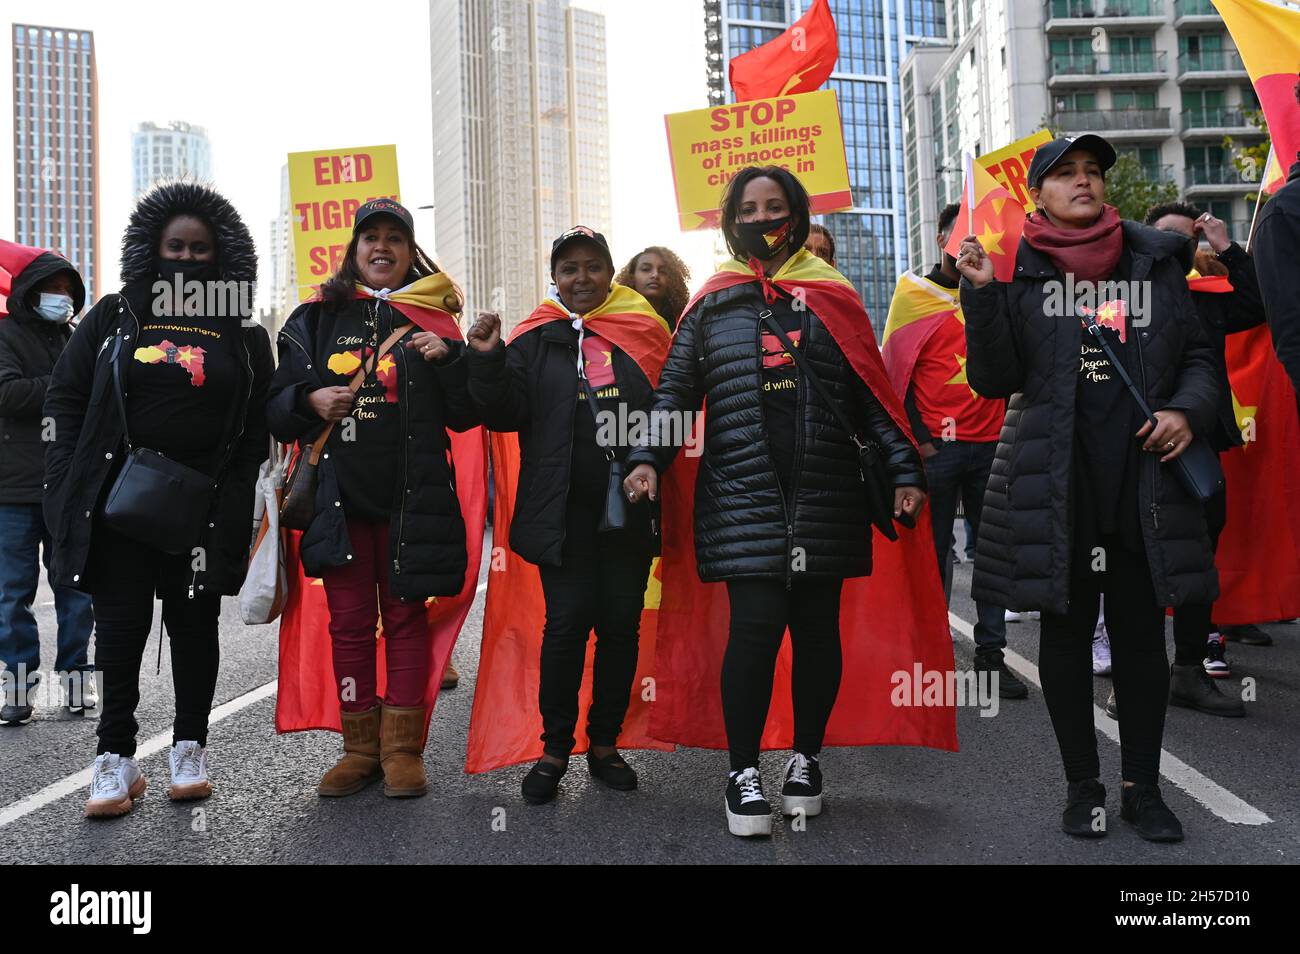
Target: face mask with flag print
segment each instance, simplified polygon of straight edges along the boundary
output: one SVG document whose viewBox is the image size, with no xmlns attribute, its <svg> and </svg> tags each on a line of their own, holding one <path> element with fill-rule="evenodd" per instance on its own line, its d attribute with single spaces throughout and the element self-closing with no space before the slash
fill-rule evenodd
<svg viewBox="0 0 1300 954">
<path fill-rule="evenodd" d="M 737 239 L 743 251 L 762 260 L 769 260 L 778 254 L 788 245 L 791 229 L 791 216 L 787 216 L 776 219 L 736 223 Z"/>
</svg>

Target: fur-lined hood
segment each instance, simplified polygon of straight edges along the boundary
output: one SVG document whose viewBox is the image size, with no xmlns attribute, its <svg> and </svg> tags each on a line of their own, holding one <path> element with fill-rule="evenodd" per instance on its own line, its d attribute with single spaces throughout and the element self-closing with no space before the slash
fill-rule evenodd
<svg viewBox="0 0 1300 954">
<path fill-rule="evenodd" d="M 217 247 L 217 261 L 221 280 L 252 282 L 257 278 L 257 256 L 253 239 L 238 213 L 230 202 L 210 187 L 189 181 L 172 181 L 160 184 L 142 197 L 132 213 L 123 240 L 121 260 L 121 279 L 124 284 L 154 280 L 158 273 L 158 249 L 162 232 L 166 224 L 177 215 L 188 214 L 202 219 L 212 227 Z"/>
</svg>

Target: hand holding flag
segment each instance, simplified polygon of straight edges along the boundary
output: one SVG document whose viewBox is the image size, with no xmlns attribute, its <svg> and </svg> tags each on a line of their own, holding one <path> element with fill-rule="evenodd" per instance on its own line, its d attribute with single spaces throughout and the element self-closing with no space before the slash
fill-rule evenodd
<svg viewBox="0 0 1300 954">
<path fill-rule="evenodd" d="M 977 288 L 994 278 L 1006 283 L 1013 278 L 1016 255 L 1026 216 L 1025 209 L 999 181 L 968 153 L 965 157 L 965 171 L 963 191 L 968 234 L 964 239 L 955 228 L 944 251 L 959 259 L 958 267 Z M 968 271 L 959 264 L 962 257 L 966 258 Z M 991 277 L 983 278 L 986 264 Z M 977 248 L 980 257 L 972 257 Z"/>
</svg>

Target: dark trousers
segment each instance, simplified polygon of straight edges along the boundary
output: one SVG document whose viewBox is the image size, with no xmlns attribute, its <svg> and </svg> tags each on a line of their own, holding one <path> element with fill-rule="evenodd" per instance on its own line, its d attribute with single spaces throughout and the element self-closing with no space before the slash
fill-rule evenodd
<svg viewBox="0 0 1300 954">
<path fill-rule="evenodd" d="M 172 742 L 191 740 L 206 746 L 208 720 L 215 691 L 219 660 L 218 623 L 220 596 L 187 593 L 190 556 L 164 554 L 97 525 L 93 530 L 90 583 L 96 620 L 95 645 L 101 692 L 98 752 L 134 756 L 138 726 L 134 714 L 140 698 L 139 671 L 153 619 L 155 592 L 162 601 L 162 621 L 169 638 L 176 710 Z"/>
<path fill-rule="evenodd" d="M 1200 665 L 1204 657 L 1207 638 L 1214 625 L 1212 621 L 1213 604 L 1186 604 L 1174 610 L 1175 665 Z M 1219 539 L 1226 522 L 1226 489 L 1203 504 L 1212 548 L 1216 553 Z"/>
<path fill-rule="evenodd" d="M 935 548 L 946 599 L 951 594 L 953 530 L 958 502 L 962 504 L 971 532 L 968 547 L 978 538 L 983 501 L 996 449 L 996 442 L 938 441 L 939 452 L 925 462 Z M 977 652 L 1000 654 L 1006 645 L 1005 609 L 976 599 L 977 620 L 974 630 Z"/>
<path fill-rule="evenodd" d="M 579 696 L 589 636 L 595 630 L 592 701 L 587 715 L 587 733 L 591 745 L 616 746 L 629 702 L 638 659 L 639 628 L 652 557 L 645 539 L 635 531 L 596 532 L 597 516 L 594 511 L 569 506 L 566 515 L 566 535 L 561 565 L 539 567 L 546 606 L 540 665 L 539 707 L 543 722 L 544 753 L 565 760 L 574 748 Z"/>
<path fill-rule="evenodd" d="M 1157 602 L 1146 556 L 1125 550 L 1117 537 L 1100 540 L 1106 556 L 1105 570 L 1093 572 L 1090 564 L 1076 559 L 1072 573 L 1067 614 L 1041 613 L 1040 673 L 1043 691 L 1069 782 L 1099 777 L 1100 771 L 1093 717 L 1093 683 L 1091 649 L 1100 598 L 1104 594 L 1113 668 L 1113 684 L 1120 715 L 1122 779 L 1130 782 L 1156 784 L 1170 677 L 1164 639 L 1164 609 Z"/>
<path fill-rule="evenodd" d="M 758 766 L 761 739 L 770 704 L 777 657 L 787 626 L 792 638 L 792 696 L 794 719 L 794 750 L 812 757 L 820 752 L 830 714 L 838 692 L 842 670 L 839 618 L 842 578 L 795 578 L 789 590 L 780 579 L 742 579 L 727 582 L 730 605 L 730 631 L 721 674 L 722 703 L 732 771 Z"/>
</svg>

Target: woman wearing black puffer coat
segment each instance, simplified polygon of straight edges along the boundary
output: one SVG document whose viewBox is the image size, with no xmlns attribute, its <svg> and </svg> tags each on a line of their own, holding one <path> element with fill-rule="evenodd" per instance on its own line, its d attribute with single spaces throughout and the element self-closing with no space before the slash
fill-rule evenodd
<svg viewBox="0 0 1300 954">
<path fill-rule="evenodd" d="M 760 743 L 770 703 L 777 655 L 788 625 L 793 647 L 794 751 L 783 774 L 782 811 L 815 815 L 821 810 L 822 780 L 818 758 L 843 671 L 839 624 L 842 582 L 871 572 L 871 527 L 853 437 L 872 434 L 879 439 L 893 494 L 895 516 L 914 517 L 925 500 L 923 467 L 916 447 L 861 376 L 863 365 L 874 362 L 882 389 L 889 390 L 877 349 L 859 335 L 868 320 L 859 300 L 843 277 L 802 248 L 810 227 L 808 194 L 796 178 L 784 169 L 749 167 L 731 180 L 721 210 L 722 231 L 735 257 L 682 317 L 656 392 L 652 416 L 670 417 L 695 412 L 707 401 L 703 455 L 695 500 L 695 543 L 700 579 L 726 582 L 730 601 L 730 633 L 722 668 L 722 701 L 731 766 L 725 801 L 729 831 L 742 836 L 770 834 L 771 815 L 758 772 Z M 627 457 L 632 470 L 624 483 L 632 500 L 657 496 L 659 479 L 678 449 L 654 437 Z M 856 431 L 851 436 L 768 322 L 772 322 L 807 361 Z M 843 308 L 821 310 L 811 286 L 844 286 Z"/>
<path fill-rule="evenodd" d="M 220 596 L 237 594 L 246 571 L 256 475 L 269 445 L 264 410 L 273 363 L 266 331 L 251 318 L 257 254 L 247 229 L 230 203 L 212 189 L 192 183 L 171 183 L 145 194 L 133 212 L 122 244 L 122 291 L 104 297 L 81 321 L 54 369 L 43 412 L 54 421 L 56 439 L 47 448 L 44 513 L 53 541 L 53 582 L 90 591 L 96 620 L 96 666 L 100 673 L 102 697 L 98 752 L 85 813 L 93 818 L 126 814 L 147 784 L 134 761 L 140 667 L 157 594 L 170 644 L 176 703 L 169 795 L 176 800 L 204 798 L 212 791 L 207 775 L 206 732 L 217 679 Z M 214 479 L 213 505 L 197 538 L 180 553 L 166 552 L 106 524 L 102 507 L 127 458 L 128 445 L 148 449 Z"/>
<path fill-rule="evenodd" d="M 1105 787 L 1101 784 L 1093 718 L 1091 643 L 1100 597 L 1104 594 L 1122 742 L 1122 815 L 1148 840 L 1175 841 L 1183 837 L 1180 823 L 1161 798 L 1157 783 L 1169 678 L 1164 635 L 1165 606 L 1212 602 L 1219 590 L 1202 507 L 1184 488 L 1172 463 L 1198 435 L 1211 435 L 1216 424 L 1217 396 L 1214 357 L 1195 313 L 1180 255 L 1186 239 L 1125 220 L 1105 200 L 1104 172 L 1115 162 L 1115 152 L 1102 138 L 1090 135 L 1043 144 L 1029 168 L 1030 195 L 1039 208 L 1027 219 L 1010 283 L 993 281 L 993 262 L 973 236 L 964 240 L 958 263 L 968 348 L 967 372 L 971 386 L 986 397 L 1011 399 L 986 493 L 975 567 L 973 595 L 1010 609 L 1042 611 L 1039 670 L 1069 785 L 1062 827 L 1070 835 L 1095 838 L 1105 834 Z M 1159 421 L 1151 426 L 1097 340 L 1084 332 L 1080 317 L 1095 312 L 1098 336 L 1108 342 Z M 1101 282 L 1117 282 L 1103 304 L 1095 295 Z M 1095 299 L 1070 298 L 1070 287 Z"/>
</svg>

